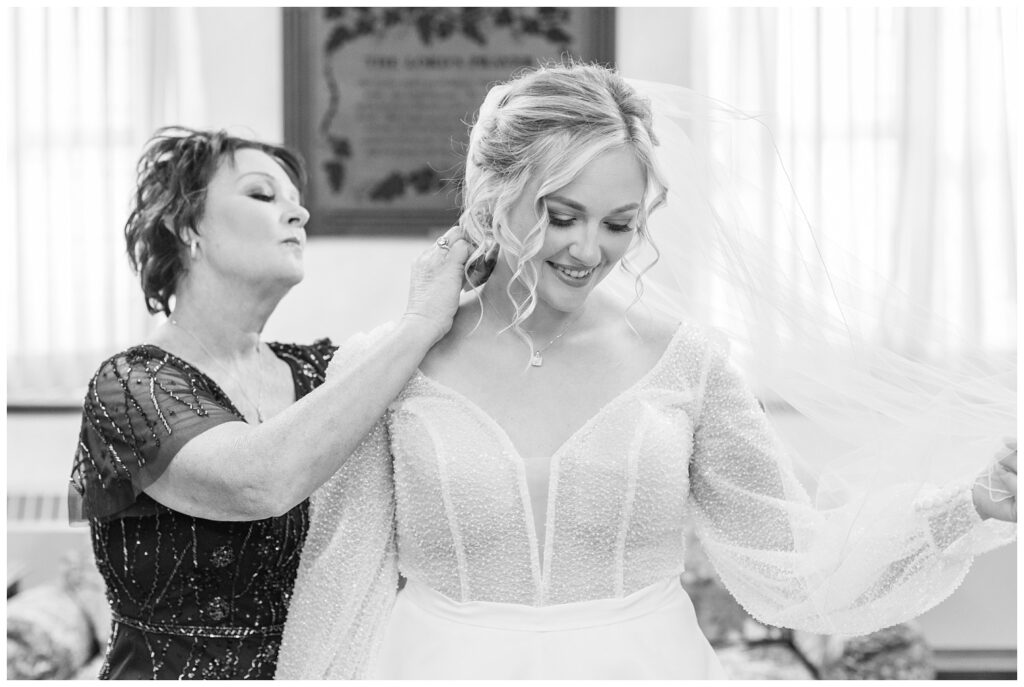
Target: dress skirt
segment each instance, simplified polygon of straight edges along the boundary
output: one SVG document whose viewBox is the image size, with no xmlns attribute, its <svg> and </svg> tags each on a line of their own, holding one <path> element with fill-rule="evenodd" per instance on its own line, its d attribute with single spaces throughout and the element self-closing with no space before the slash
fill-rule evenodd
<svg viewBox="0 0 1024 687">
<path fill-rule="evenodd" d="M 693 605 L 677 578 L 669 578 L 624 597 L 539 607 L 507 603 L 454 601 L 427 586 L 412 580 L 398 594 L 373 674 L 376 679 L 727 679 L 725 672 L 698 625 Z"/>
</svg>

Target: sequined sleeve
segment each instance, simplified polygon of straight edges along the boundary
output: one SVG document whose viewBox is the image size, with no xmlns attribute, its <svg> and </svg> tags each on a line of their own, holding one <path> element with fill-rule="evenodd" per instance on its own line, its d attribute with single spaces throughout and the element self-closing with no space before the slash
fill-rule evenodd
<svg viewBox="0 0 1024 687">
<path fill-rule="evenodd" d="M 219 389 L 186 363 L 155 347 L 143 346 L 130 349 L 105 361 L 91 380 L 83 404 L 82 424 L 72 473 L 69 504 L 72 521 L 115 516 L 135 504 L 140 494 L 160 476 L 184 444 L 208 429 L 227 422 L 242 420 Z"/>
<path fill-rule="evenodd" d="M 843 505 L 825 510 L 815 508 L 757 400 L 730 364 L 724 346 L 711 345 L 704 370 L 703 398 L 695 433 L 691 472 L 691 502 L 696 528 L 711 561 L 729 590 L 752 615 L 769 624 L 827 634 L 863 634 L 913 618 L 952 594 L 964 578 L 976 553 L 1013 538 L 1015 529 L 1005 523 L 982 522 L 971 502 L 970 485 L 953 485 L 944 489 L 927 489 L 919 484 L 882 485 L 868 493 L 852 495 Z"/>
<path fill-rule="evenodd" d="M 296 401 L 324 382 L 327 369 L 337 349 L 328 337 L 314 341 L 312 345 L 273 342 L 268 344 L 272 349 L 277 357 L 287 362 L 292 369 L 293 378 L 296 388 Z"/>
</svg>

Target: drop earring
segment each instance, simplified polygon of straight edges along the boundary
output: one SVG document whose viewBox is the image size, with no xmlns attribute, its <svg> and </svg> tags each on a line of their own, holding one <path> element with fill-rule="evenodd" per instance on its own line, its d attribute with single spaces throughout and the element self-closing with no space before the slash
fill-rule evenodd
<svg viewBox="0 0 1024 687">
<path fill-rule="evenodd" d="M 196 259 L 196 254 L 198 242 L 195 238 L 191 238 L 189 251 L 191 259 Z"/>
</svg>

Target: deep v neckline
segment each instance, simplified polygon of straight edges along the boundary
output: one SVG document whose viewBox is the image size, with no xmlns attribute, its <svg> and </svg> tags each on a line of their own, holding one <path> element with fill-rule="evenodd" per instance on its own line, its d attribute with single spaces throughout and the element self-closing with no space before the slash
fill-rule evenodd
<svg viewBox="0 0 1024 687">
<path fill-rule="evenodd" d="M 139 345 L 135 348 L 145 348 L 158 351 L 174 361 L 180 366 L 192 370 L 206 381 L 212 392 L 218 395 L 222 399 L 229 411 L 236 415 L 240 421 L 248 423 L 244 415 L 237 407 L 232 399 L 210 375 L 202 369 L 157 344 L 144 343 Z M 280 355 L 281 344 L 277 342 L 265 342 L 275 356 L 287 364 L 291 373 L 294 397 L 292 404 L 304 395 L 300 387 L 296 368 L 290 360 Z"/>
<path fill-rule="evenodd" d="M 666 347 L 652 366 L 635 381 L 614 395 L 561 443 L 550 456 L 553 461 L 572 445 L 578 437 L 582 435 L 600 419 L 612 406 L 640 390 L 663 366 L 676 346 L 677 340 L 681 335 L 683 327 L 678 325 Z M 514 443 L 506 430 L 494 417 L 475 401 L 456 389 L 424 373 L 418 366 L 413 376 L 419 378 L 429 385 L 458 400 L 486 424 L 489 426 L 507 451 L 522 463 L 524 455 Z"/>
<path fill-rule="evenodd" d="M 536 524 L 536 515 L 527 476 L 527 460 L 531 460 L 520 452 L 503 426 L 477 403 L 461 392 L 427 375 L 418 367 L 414 373 L 414 377 L 460 403 L 485 425 L 491 427 L 491 432 L 501 444 L 505 454 L 513 461 L 517 472 L 521 503 L 523 508 L 532 568 L 536 587 L 536 603 L 544 605 L 549 582 L 555 537 L 554 532 L 555 502 L 557 497 L 560 457 L 612 407 L 640 391 L 664 365 L 677 345 L 677 341 L 683 330 L 683 326 L 679 325 L 664 350 L 652 366 L 634 382 L 613 396 L 560 444 L 549 458 L 546 493 L 544 499 L 539 499 L 544 505 L 544 535 L 542 552 Z"/>
</svg>

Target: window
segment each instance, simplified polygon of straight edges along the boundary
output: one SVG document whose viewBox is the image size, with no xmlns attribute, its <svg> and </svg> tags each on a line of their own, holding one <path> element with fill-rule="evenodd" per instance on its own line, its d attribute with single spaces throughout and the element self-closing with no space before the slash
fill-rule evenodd
<svg viewBox="0 0 1024 687">
<path fill-rule="evenodd" d="M 862 271 L 847 275 L 852 281 L 865 280 L 867 269 L 884 278 L 893 289 L 934 314 L 912 323 L 908 312 L 874 313 L 881 325 L 873 334 L 901 351 L 915 352 L 925 343 L 938 355 L 969 349 L 1009 352 L 1015 350 L 1016 264 L 1014 188 L 1017 136 L 1013 86 L 1020 54 L 1013 36 L 1017 10 L 1013 8 L 710 8 L 694 9 L 687 25 L 691 46 L 685 84 L 761 117 L 773 131 L 787 172 L 814 231 L 820 231 L 827 259 L 841 262 L 840 255 L 852 255 Z M 762 188 L 783 187 L 790 181 L 774 172 L 758 180 Z M 786 220 L 799 225 L 800 208 L 793 208 Z"/>
<path fill-rule="evenodd" d="M 151 324 L 136 280 L 127 263 L 122 232 L 133 187 L 135 161 L 144 142 L 156 127 L 196 112 L 192 101 L 168 97 L 189 74 L 170 48 L 176 36 L 188 31 L 188 8 L 19 8 L 10 10 L 3 43 L 14 59 L 3 62 L 8 154 L 3 162 L 14 202 L 5 208 L 8 231 L 8 403 L 76 405 L 88 380 L 101 359 L 142 338 Z"/>
</svg>

